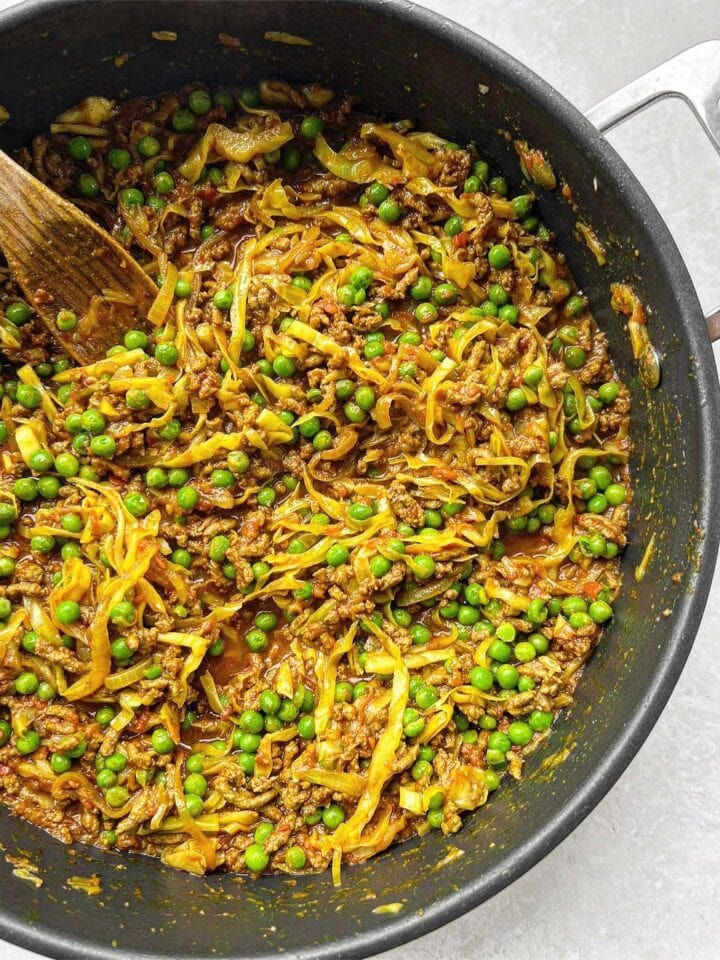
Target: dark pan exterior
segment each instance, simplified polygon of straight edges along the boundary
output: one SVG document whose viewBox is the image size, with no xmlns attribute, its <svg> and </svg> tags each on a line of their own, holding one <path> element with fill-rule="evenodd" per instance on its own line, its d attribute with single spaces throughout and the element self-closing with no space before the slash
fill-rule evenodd
<svg viewBox="0 0 720 960">
<path fill-rule="evenodd" d="M 412 4 L 377 2 L 184 2 L 180 0 L 84 2 L 33 0 L 0 16 L 0 99 L 13 117 L 0 131 L 0 147 L 18 147 L 62 109 L 88 94 L 153 93 L 186 81 L 237 84 L 269 75 L 296 80 L 317 79 L 361 94 L 366 107 L 391 118 L 413 117 L 419 124 L 459 140 L 473 138 L 516 187 L 521 183 L 516 156 L 495 133 L 501 126 L 542 148 L 573 188 L 579 210 L 607 245 L 610 264 L 602 269 L 574 235 L 575 214 L 557 192 L 540 196 L 542 217 L 558 235 L 580 285 L 589 294 L 622 375 L 633 391 L 636 499 L 624 568 L 627 588 L 616 607 L 617 617 L 586 671 L 576 702 L 528 764 L 524 782 L 507 784 L 450 839 L 435 834 L 394 849 L 367 864 L 344 870 L 342 888 L 333 889 L 328 874 L 308 879 L 216 877 L 204 879 L 173 872 L 152 861 L 64 847 L 33 827 L 0 813 L 0 838 L 7 854 L 26 855 L 40 867 L 41 888 L 13 879 L 10 866 L 0 859 L 0 934 L 10 940 L 51 956 L 136 959 L 161 955 L 174 958 L 363 957 L 425 933 L 485 900 L 537 862 L 580 822 L 622 773 L 661 712 L 690 650 L 708 594 L 720 530 L 710 493 L 718 490 L 718 381 L 701 311 L 687 272 L 661 218 L 625 165 L 574 108 L 531 72 L 481 38 Z M 652 394 L 639 385 L 625 327 L 609 308 L 608 283 L 628 278 L 652 311 L 649 330 L 663 360 L 663 386 Z M 92 899 L 66 885 L 68 876 L 96 873 L 102 877 L 102 895 Z M 647 579 L 636 585 L 632 574 L 653 531 L 658 545 Z M 309 37 L 314 47 L 280 45 L 262 39 L 269 28 Z M 217 44 L 220 31 L 241 38 L 246 54 Z M 151 30 L 177 30 L 177 43 L 151 41 Z M 134 54 L 120 69 L 108 58 L 127 51 Z M 544 760 L 567 749 L 563 763 L 542 766 Z M 373 912 L 384 904 L 402 904 L 398 913 Z M 437 866 L 456 847 L 464 854 L 443 866 Z"/>
</svg>

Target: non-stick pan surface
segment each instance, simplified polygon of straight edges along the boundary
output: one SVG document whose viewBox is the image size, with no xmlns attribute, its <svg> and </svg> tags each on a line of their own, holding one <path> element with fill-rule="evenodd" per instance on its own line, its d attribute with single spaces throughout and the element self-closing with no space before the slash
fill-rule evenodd
<svg viewBox="0 0 720 960">
<path fill-rule="evenodd" d="M 91 93 L 109 96 L 151 94 L 191 80 L 237 85 L 271 75 L 294 81 L 313 79 L 359 93 L 366 108 L 392 119 L 410 116 L 420 125 L 459 140 L 473 139 L 515 186 L 520 186 L 519 163 L 510 143 L 497 136 L 500 127 L 542 149 L 573 189 L 577 211 L 556 191 L 539 196 L 542 218 L 557 234 L 580 286 L 588 293 L 619 370 L 633 394 L 635 500 L 624 567 L 626 588 L 616 606 L 616 617 L 585 673 L 576 701 L 528 764 L 524 782 L 504 784 L 486 807 L 469 816 L 461 833 L 447 839 L 437 833 L 390 850 L 365 865 L 344 869 L 342 886 L 334 890 L 328 875 L 305 878 L 214 876 L 202 879 L 172 871 L 150 860 L 64 847 L 39 830 L 0 812 L 0 837 L 6 856 L 26 856 L 39 867 L 40 888 L 13 878 L 10 865 L 1 859 L 0 935 L 56 958 L 233 957 L 359 957 L 383 950 L 444 923 L 496 893 L 552 849 L 587 814 L 620 775 L 655 722 L 674 685 L 691 646 L 707 597 L 720 531 L 720 519 L 709 495 L 718 488 L 718 383 L 703 317 L 686 269 L 663 222 L 632 174 L 590 124 L 557 93 L 508 55 L 456 25 L 411 4 L 378 2 L 234 2 L 202 0 L 75 2 L 32 0 L 0 16 L 0 99 L 12 118 L 0 131 L 0 147 L 13 149 L 47 126 L 53 115 Z M 609 309 L 609 282 L 628 279 L 651 311 L 650 335 L 662 358 L 663 384 L 653 393 L 640 386 L 624 323 Z M 601 268 L 574 232 L 578 217 L 592 225 L 608 250 L 608 265 Z M 67 885 L 68 877 L 95 873 L 101 877 L 102 893 L 93 899 Z M 647 577 L 636 584 L 632 574 L 653 532 L 658 546 Z M 277 44 L 264 39 L 268 29 L 310 38 L 312 46 Z M 154 41 L 151 31 L 176 30 L 176 42 Z M 241 47 L 220 44 L 219 33 L 239 38 Z M 119 68 L 112 58 L 132 54 Z"/>
</svg>

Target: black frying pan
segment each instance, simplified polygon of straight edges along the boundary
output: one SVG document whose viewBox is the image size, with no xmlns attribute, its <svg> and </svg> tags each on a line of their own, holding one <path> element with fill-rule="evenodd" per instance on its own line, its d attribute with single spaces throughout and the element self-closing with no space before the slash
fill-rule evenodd
<svg viewBox="0 0 720 960">
<path fill-rule="evenodd" d="M 8 150 L 23 144 L 58 112 L 89 94 L 149 94 L 193 80 L 234 85 L 273 75 L 293 81 L 313 79 L 360 93 L 367 108 L 391 118 L 413 117 L 422 126 L 458 140 L 477 139 L 485 155 L 518 187 L 518 162 L 511 146 L 496 135 L 500 126 L 540 147 L 572 186 L 579 211 L 608 247 L 608 265 L 602 269 L 573 233 L 577 216 L 557 191 L 540 196 L 541 217 L 554 230 L 611 343 L 613 356 L 633 395 L 635 502 L 624 569 L 627 588 L 615 607 L 617 616 L 585 672 L 576 701 L 528 764 L 524 782 L 505 784 L 484 808 L 469 816 L 461 833 L 449 839 L 436 833 L 393 849 L 366 864 L 343 870 L 343 886 L 334 890 L 328 874 L 307 878 L 214 876 L 203 879 L 174 872 L 149 859 L 66 848 L 31 826 L 0 812 L 0 839 L 9 855 L 27 855 L 39 867 L 40 889 L 12 877 L 11 867 L 0 858 L 0 934 L 44 954 L 65 958 L 216 957 L 363 957 L 426 932 L 487 899 L 535 863 L 571 831 L 618 778 L 657 719 L 688 655 L 707 597 L 720 534 L 720 514 L 711 501 L 720 474 L 718 382 L 704 318 L 685 267 L 662 220 L 635 178 L 592 126 L 558 94 L 512 58 L 458 26 L 404 2 L 184 2 L 180 0 L 87 2 L 32 0 L 0 16 L 0 99 L 12 117 L 0 131 L 0 147 Z M 662 361 L 662 387 L 651 393 L 641 386 L 624 325 L 609 307 L 609 282 L 628 279 L 651 309 L 650 332 Z M 100 874 L 103 893 L 94 899 L 66 885 L 69 876 Z M 653 531 L 658 545 L 647 578 L 635 585 L 632 574 Z M 312 39 L 314 46 L 289 46 L 265 41 L 266 30 L 280 30 Z M 217 43 L 220 32 L 240 38 L 247 53 Z M 175 29 L 177 43 L 151 41 L 150 32 Z M 641 99 L 664 92 L 659 84 L 634 91 Z M 134 55 L 120 68 L 110 58 L 125 51 Z M 555 765 L 544 762 L 565 749 L 567 759 Z M 442 864 L 455 847 L 464 853 Z M 376 909 L 399 904 L 395 913 Z"/>
</svg>

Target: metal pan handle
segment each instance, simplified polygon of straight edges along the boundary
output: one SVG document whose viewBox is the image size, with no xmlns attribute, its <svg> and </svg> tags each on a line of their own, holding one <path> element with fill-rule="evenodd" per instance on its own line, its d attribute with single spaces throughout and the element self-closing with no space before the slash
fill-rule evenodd
<svg viewBox="0 0 720 960">
<path fill-rule="evenodd" d="M 691 47 L 664 62 L 591 107 L 585 115 L 600 132 L 604 133 L 654 102 L 667 97 L 679 97 L 687 103 L 697 118 L 715 149 L 720 153 L 720 40 L 710 40 Z M 720 340 L 720 306 L 706 317 L 711 340 Z"/>
</svg>

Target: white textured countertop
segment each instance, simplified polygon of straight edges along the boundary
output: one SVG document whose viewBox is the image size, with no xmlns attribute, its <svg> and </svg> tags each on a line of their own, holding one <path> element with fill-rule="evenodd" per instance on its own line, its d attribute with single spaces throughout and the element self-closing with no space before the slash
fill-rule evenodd
<svg viewBox="0 0 720 960">
<path fill-rule="evenodd" d="M 542 862 L 491 901 L 421 940 L 381 955 L 383 960 L 416 960 L 417 956 L 450 960 L 646 960 L 715 960 L 720 954 L 720 768 L 717 743 L 720 730 L 720 662 L 716 646 L 720 632 L 720 576 L 717 572 L 706 613 L 686 669 L 661 719 L 624 776 L 581 826 Z M 678 6 L 659 0 L 508 0 L 492 4 L 469 0 L 423 0 L 425 5 L 479 32 L 528 65 L 583 110 L 645 70 L 691 44 L 720 36 L 717 0 L 687 0 Z M 720 304 L 718 250 L 720 163 L 684 105 L 667 100 L 609 137 L 645 185 L 677 239 L 706 309 Z M 0 943 L 1 960 L 32 960 L 35 954 Z M 692 197 L 681 202 L 676 194 L 687 191 Z"/>
</svg>

